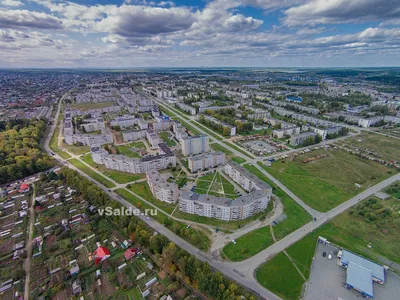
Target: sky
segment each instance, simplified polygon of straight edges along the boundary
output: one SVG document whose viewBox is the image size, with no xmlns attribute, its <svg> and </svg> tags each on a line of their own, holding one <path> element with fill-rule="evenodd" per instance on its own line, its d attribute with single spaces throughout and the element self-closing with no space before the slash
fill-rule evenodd
<svg viewBox="0 0 400 300">
<path fill-rule="evenodd" d="M 173 1 L 147 0 L 0 0 L 0 68 L 118 68 L 147 67 L 349 67 L 400 66 L 400 0 L 177 0 Z"/>
</svg>

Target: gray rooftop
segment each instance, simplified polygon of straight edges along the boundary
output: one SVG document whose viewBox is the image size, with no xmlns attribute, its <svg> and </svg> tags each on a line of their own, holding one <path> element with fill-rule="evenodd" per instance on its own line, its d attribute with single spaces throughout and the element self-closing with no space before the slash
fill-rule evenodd
<svg viewBox="0 0 400 300">
<path fill-rule="evenodd" d="M 353 253 L 349 251 L 345 250 L 343 250 L 341 259 L 342 263 L 350 265 L 350 262 L 356 264 L 369 270 L 371 270 L 372 274 L 373 277 L 378 279 L 379 280 L 385 281 L 385 271 L 383 267 L 383 266 L 377 264 L 371 261 Z"/>
<path fill-rule="evenodd" d="M 355 263 L 349 262 L 347 270 L 346 283 L 347 284 L 371 297 L 373 297 L 373 285 L 372 274 L 371 270 L 365 268 Z"/>
</svg>

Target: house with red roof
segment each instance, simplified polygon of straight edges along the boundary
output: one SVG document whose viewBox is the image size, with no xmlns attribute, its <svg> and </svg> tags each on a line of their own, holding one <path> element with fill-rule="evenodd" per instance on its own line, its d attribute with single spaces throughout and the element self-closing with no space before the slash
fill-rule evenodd
<svg viewBox="0 0 400 300">
<path fill-rule="evenodd" d="M 94 252 L 95 260 L 95 264 L 97 264 L 105 260 L 110 257 L 110 253 L 107 248 L 106 248 L 103 246 L 99 246 Z"/>
<path fill-rule="evenodd" d="M 25 183 L 21 184 L 19 189 L 19 193 L 24 193 L 29 192 L 29 185 Z"/>
<path fill-rule="evenodd" d="M 124 256 L 126 260 L 128 260 L 132 258 L 136 255 L 136 253 L 135 249 L 130 248 L 124 252 Z"/>
</svg>

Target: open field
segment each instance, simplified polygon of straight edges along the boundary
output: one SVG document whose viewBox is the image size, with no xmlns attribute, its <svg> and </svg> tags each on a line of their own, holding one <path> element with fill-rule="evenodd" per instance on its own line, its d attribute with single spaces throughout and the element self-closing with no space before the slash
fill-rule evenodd
<svg viewBox="0 0 400 300">
<path fill-rule="evenodd" d="M 328 150 L 322 149 L 298 156 L 291 161 L 289 159 L 273 163 L 271 167 L 260 164 L 264 169 L 288 188 L 306 203 L 316 210 L 326 212 L 356 195 L 361 191 L 391 176 L 396 170 L 370 160 L 364 159 L 341 150 Z M 327 157 L 307 163 L 303 163 L 303 160 L 310 157 L 314 157 L 320 154 L 327 154 Z M 356 183 L 361 185 L 361 189 L 355 186 Z"/>
<path fill-rule="evenodd" d="M 204 194 L 211 195 L 219 197 L 224 197 L 228 198 L 235 199 L 239 196 L 235 191 L 235 187 L 222 175 L 218 172 L 214 172 L 216 173 L 209 174 L 205 176 L 199 177 L 196 182 L 196 187 L 194 191 L 199 194 Z"/>
<path fill-rule="evenodd" d="M 77 159 L 75 158 L 70 160 L 69 161 L 69 162 L 82 171 L 97 181 L 101 183 L 108 188 L 116 187 L 115 186 L 115 185 L 104 177 L 95 172 L 88 167 Z"/>
<path fill-rule="evenodd" d="M 277 187 L 255 167 L 249 164 L 244 165 L 244 167 L 264 181 L 273 187 L 273 194 L 279 198 L 284 207 L 283 213 L 287 217 L 273 226 L 273 231 L 276 239 L 279 240 L 302 226 L 313 219 L 311 217 L 306 211 L 287 195 L 287 194 Z M 236 239 L 236 245 L 229 243 L 222 250 L 226 257 L 234 261 L 241 261 L 256 254 L 273 244 L 272 238 L 269 225 L 268 225 L 252 231 Z"/>
<path fill-rule="evenodd" d="M 400 200 L 400 182 L 396 182 L 390 186 L 389 187 L 385 189 L 385 192 L 393 197 L 393 198 L 398 199 Z"/>
<path fill-rule="evenodd" d="M 113 180 L 118 183 L 125 184 L 123 183 L 133 182 L 137 180 L 145 178 L 145 174 L 132 174 L 130 173 L 113 170 L 108 169 L 102 165 L 99 165 L 94 162 L 92 158 L 90 153 L 85 155 L 84 155 L 82 159 L 84 162 L 97 169 L 102 173 Z"/>
<path fill-rule="evenodd" d="M 294 266 L 287 256 L 282 252 L 280 253 L 256 270 L 256 275 L 257 281 L 266 288 L 279 296 L 284 299 L 292 300 L 297 299 L 301 293 L 302 287 L 304 280 Z"/>
<path fill-rule="evenodd" d="M 74 109 L 87 110 L 91 109 L 102 108 L 111 106 L 115 105 L 115 103 L 111 101 L 109 102 L 104 102 L 78 103 L 74 103 L 69 105 L 70 108 Z"/>
<path fill-rule="evenodd" d="M 398 139 L 368 132 L 362 132 L 362 134 L 355 137 L 352 137 L 343 141 L 343 143 L 354 146 L 360 148 L 366 148 L 372 150 L 380 155 L 384 159 L 391 161 L 391 160 L 395 160 L 399 161 L 400 159 L 399 151 L 400 147 L 400 139 Z M 400 131 L 400 128 L 397 130 Z"/>
<path fill-rule="evenodd" d="M 64 142 L 62 142 L 62 147 L 66 149 L 70 152 L 76 155 L 79 155 L 84 154 L 90 151 L 90 147 L 88 146 L 83 146 L 69 145 Z"/>
<path fill-rule="evenodd" d="M 235 157 L 232 158 L 232 161 L 237 162 L 235 163 L 241 164 L 245 162 L 246 162 L 246 160 L 240 157 L 235 156 Z"/>
</svg>

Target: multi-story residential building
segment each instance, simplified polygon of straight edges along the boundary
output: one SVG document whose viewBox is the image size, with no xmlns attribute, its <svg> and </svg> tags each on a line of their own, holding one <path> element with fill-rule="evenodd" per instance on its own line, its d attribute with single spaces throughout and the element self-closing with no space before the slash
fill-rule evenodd
<svg viewBox="0 0 400 300">
<path fill-rule="evenodd" d="M 295 146 L 297 146 L 303 144 L 307 139 L 311 137 L 314 138 L 318 135 L 317 134 L 316 132 L 310 132 L 312 131 L 308 132 L 301 133 L 297 135 L 292 135 L 290 141 L 290 145 Z"/>
<path fill-rule="evenodd" d="M 186 128 L 181 125 L 180 122 L 175 120 L 173 124 L 173 132 L 175 135 L 176 139 L 180 142 L 184 139 L 185 139 L 189 136 L 188 135 L 186 131 Z"/>
<path fill-rule="evenodd" d="M 151 130 L 147 130 L 146 136 L 148 141 L 149 141 L 150 145 L 154 148 L 158 146 L 162 141 L 160 137 L 155 133 Z"/>
<path fill-rule="evenodd" d="M 223 165 L 225 162 L 225 154 L 222 152 L 214 152 L 210 153 L 202 154 L 194 156 L 188 158 L 188 166 L 191 172 L 193 173 L 198 171 L 212 168 Z"/>
<path fill-rule="evenodd" d="M 126 142 L 134 141 L 142 139 L 147 137 L 147 129 L 143 129 L 139 130 L 134 130 L 126 131 L 122 131 L 123 140 Z"/>
<path fill-rule="evenodd" d="M 85 132 L 92 132 L 101 130 L 105 129 L 105 123 L 103 119 L 101 118 L 91 118 L 89 119 L 84 119 L 83 121 L 84 123 L 80 125 L 82 130 Z"/>
<path fill-rule="evenodd" d="M 142 158 L 133 158 L 122 155 L 110 154 L 105 150 L 98 145 L 92 146 L 91 149 L 91 155 L 94 162 L 98 164 L 101 164 L 108 168 L 125 172 L 134 173 L 145 173 L 153 169 L 166 169 L 172 166 L 176 166 L 176 157 L 174 154 L 165 143 L 160 143 L 158 146 L 160 150 L 159 154 L 154 156 L 150 156 Z"/>
<path fill-rule="evenodd" d="M 280 139 L 288 136 L 289 137 L 293 136 L 291 135 L 296 135 L 300 133 L 300 127 L 296 126 L 288 126 L 290 127 L 286 127 L 279 129 L 277 129 L 273 131 L 273 136 L 278 139 Z"/>
<path fill-rule="evenodd" d="M 139 123 L 139 119 L 132 116 L 127 115 L 125 116 L 118 117 L 111 121 L 110 124 L 112 126 L 118 126 L 123 130 L 129 127 L 133 127 L 133 126 L 138 124 Z"/>
<path fill-rule="evenodd" d="M 160 117 L 157 117 L 156 120 L 158 122 L 152 123 L 152 126 L 154 130 L 154 132 L 164 131 L 169 130 L 171 129 L 173 125 L 173 121 L 168 119 L 164 119 Z"/>
<path fill-rule="evenodd" d="M 63 131 L 64 139 L 65 143 L 70 145 L 75 144 L 80 144 L 84 145 L 89 146 L 96 144 L 104 145 L 113 142 L 113 136 L 110 130 L 106 127 L 101 130 L 103 132 L 96 134 L 74 133 L 73 127 L 71 119 L 64 119 L 64 127 Z"/>
<path fill-rule="evenodd" d="M 176 105 L 182 110 L 192 115 L 196 115 L 197 111 L 196 113 L 196 108 L 181 102 L 176 103 Z"/>
<path fill-rule="evenodd" d="M 154 169 L 147 171 L 146 175 L 147 181 L 149 185 L 151 191 L 154 196 L 161 201 L 173 204 L 178 200 L 179 194 L 179 189 L 178 185 L 174 183 L 170 183 L 163 179 L 158 171 Z"/>
<path fill-rule="evenodd" d="M 374 125 L 383 120 L 384 120 L 384 117 L 378 116 L 379 117 L 375 117 L 367 119 L 360 119 L 358 125 L 358 126 L 366 128 L 370 127 Z"/>
<path fill-rule="evenodd" d="M 271 196 L 272 195 L 259 190 L 244 196 L 242 196 L 234 200 L 227 198 L 218 197 L 190 192 L 181 192 L 179 199 L 179 208 L 182 212 L 228 221 L 240 220 L 245 219 L 266 209 Z"/>
<path fill-rule="evenodd" d="M 209 151 L 209 136 L 205 135 L 201 135 L 197 136 L 189 136 L 182 140 L 181 142 L 182 148 L 182 152 L 184 156 L 194 155 L 204 153 Z"/>
<path fill-rule="evenodd" d="M 314 128 L 313 130 L 325 140 L 326 139 L 328 135 L 334 134 L 338 134 L 346 127 L 340 126 L 336 126 L 332 127 L 324 129 Z"/>
<path fill-rule="evenodd" d="M 225 122 L 219 120 L 211 116 L 205 115 L 204 116 L 205 119 L 217 124 L 221 124 L 223 127 L 224 129 L 225 127 L 229 128 L 230 136 L 232 136 L 236 135 L 236 127 L 229 124 Z"/>
<path fill-rule="evenodd" d="M 232 161 L 230 161 L 225 165 L 224 172 L 245 190 L 249 192 L 255 190 L 272 191 L 271 187 L 264 182 L 260 180 L 257 176 L 251 173 L 246 169 L 240 165 Z"/>
<path fill-rule="evenodd" d="M 160 116 L 160 111 L 158 107 L 159 106 L 153 106 L 151 112 L 151 113 L 154 119 L 155 118 Z"/>
</svg>

